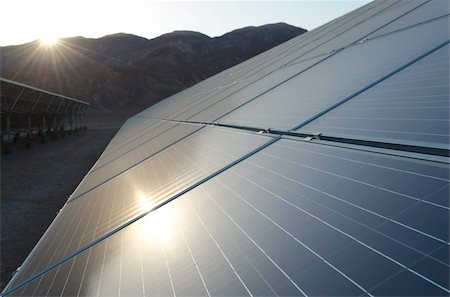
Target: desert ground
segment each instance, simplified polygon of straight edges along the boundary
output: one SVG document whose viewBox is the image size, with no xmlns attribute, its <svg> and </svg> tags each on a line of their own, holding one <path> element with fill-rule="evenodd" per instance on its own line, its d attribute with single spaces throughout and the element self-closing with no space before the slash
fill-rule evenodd
<svg viewBox="0 0 450 297">
<path fill-rule="evenodd" d="M 13 273 L 22 263 L 48 227 L 69 196 L 92 166 L 121 125 L 123 118 L 107 121 L 90 121 L 89 129 L 75 132 L 72 134 L 46 144 L 40 144 L 30 149 L 19 149 L 15 155 L 1 155 L 1 161 L 1 257 L 1 289 L 5 286 Z"/>
</svg>

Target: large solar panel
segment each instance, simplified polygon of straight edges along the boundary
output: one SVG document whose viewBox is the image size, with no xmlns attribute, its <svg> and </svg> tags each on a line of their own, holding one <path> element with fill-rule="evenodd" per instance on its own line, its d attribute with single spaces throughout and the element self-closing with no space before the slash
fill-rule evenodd
<svg viewBox="0 0 450 297">
<path fill-rule="evenodd" d="M 376 38 L 354 46 L 349 47 L 324 60 L 307 71 L 293 77 L 279 86 L 258 96 L 247 104 L 217 121 L 229 124 L 288 130 L 318 114 L 330 106 L 361 90 L 386 75 L 410 62 L 422 54 L 432 50 L 448 40 L 448 30 L 442 29 L 448 27 L 448 18 L 446 18 L 394 34 L 390 34 L 380 38 Z M 417 36 L 423 36 L 421 42 L 417 43 Z M 395 44 L 399 38 L 403 39 L 401 43 Z"/>
<path fill-rule="evenodd" d="M 37 272 L 47 267 L 57 260 L 62 259 L 74 253 L 94 240 L 108 233 L 113 232 L 125 224 L 192 187 L 197 183 L 269 142 L 273 138 L 259 135 L 249 135 L 239 131 L 235 132 L 228 129 L 220 129 L 205 127 L 200 131 L 150 157 L 144 162 L 111 178 L 106 179 L 101 176 L 87 177 L 69 200 L 34 251 L 33 261 L 29 261 L 21 269 L 21 277 L 14 282 L 18 283 Z"/>
<path fill-rule="evenodd" d="M 450 292 L 449 277 L 449 64 L 448 47 L 449 39 L 448 0 L 425 1 L 375 1 L 208 79 L 165 100 L 129 119 L 120 130 L 69 199 L 50 227 L 2 293 L 8 296 L 201 296 L 448 296 Z"/>
<path fill-rule="evenodd" d="M 206 295 L 271 295 L 344 296 L 368 294 L 384 295 L 395 280 L 402 279 L 405 289 L 401 295 L 414 295 L 418 287 L 424 293 L 443 295 L 448 287 L 448 262 L 445 256 L 436 252 L 448 245 L 448 206 L 442 205 L 447 198 L 448 172 L 444 166 L 430 162 L 351 149 L 284 139 L 273 144 L 132 225 L 24 287 L 22 293 L 26 295 L 32 294 L 69 295 L 119 294 L 140 296 L 157 294 Z M 84 269 L 89 272 L 89 282 L 80 281 Z M 416 221 L 420 216 L 434 216 L 432 221 Z M 362 262 L 348 261 L 355 256 Z M 317 281 L 326 277 L 326 282 Z M 415 188 L 407 183 L 414 182 Z"/>
<path fill-rule="evenodd" d="M 418 143 L 425 145 L 438 146 L 448 148 L 449 138 L 449 53 L 448 44 L 416 63 L 385 80 L 376 86 L 357 96 L 302 128 L 303 131 L 330 134 L 344 134 L 350 137 L 362 138 L 367 137 L 387 139 L 396 142 Z"/>
</svg>

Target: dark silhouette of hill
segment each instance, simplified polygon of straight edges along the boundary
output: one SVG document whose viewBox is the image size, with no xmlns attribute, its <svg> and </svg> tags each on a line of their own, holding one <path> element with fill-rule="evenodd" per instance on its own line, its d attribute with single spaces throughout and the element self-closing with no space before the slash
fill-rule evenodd
<svg viewBox="0 0 450 297">
<path fill-rule="evenodd" d="M 76 98 L 90 102 L 94 110 L 103 113 L 109 111 L 128 110 L 139 111 L 208 77 L 254 56 L 307 31 L 281 22 L 258 27 L 247 27 L 230 32 L 222 36 L 213 38 L 197 32 L 187 31 L 175 31 L 150 40 L 135 35 L 120 33 L 106 36 L 97 39 L 78 37 L 61 39 L 56 46 L 44 46 L 38 41 L 16 46 L 0 47 L 1 76 Z"/>
</svg>

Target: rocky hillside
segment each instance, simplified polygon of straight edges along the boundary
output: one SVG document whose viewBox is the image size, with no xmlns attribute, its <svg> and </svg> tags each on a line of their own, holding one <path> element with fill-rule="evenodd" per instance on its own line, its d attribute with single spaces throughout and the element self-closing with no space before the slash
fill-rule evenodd
<svg viewBox="0 0 450 297">
<path fill-rule="evenodd" d="M 94 109 L 100 112 L 123 110 L 140 110 L 149 106 L 206 78 L 305 32 L 306 30 L 281 23 L 256 27 L 246 27 L 215 38 L 197 32 L 185 31 L 175 31 L 150 40 L 133 35 L 120 33 L 96 39 L 77 37 L 63 39 L 55 46 L 44 46 L 38 41 L 16 46 L 0 47 L 0 67 L 2 77 L 18 81 L 91 102 Z"/>
</svg>

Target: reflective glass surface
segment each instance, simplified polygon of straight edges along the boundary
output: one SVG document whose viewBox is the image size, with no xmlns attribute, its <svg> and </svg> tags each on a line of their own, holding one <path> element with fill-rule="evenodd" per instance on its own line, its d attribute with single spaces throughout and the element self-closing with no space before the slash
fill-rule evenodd
<svg viewBox="0 0 450 297">
<path fill-rule="evenodd" d="M 401 143 L 414 143 L 427 146 L 436 146 L 448 148 L 449 140 L 449 49 L 447 45 L 382 82 L 322 116 L 303 127 L 300 131 L 307 132 L 330 134 L 337 134 L 352 138 L 375 138 L 390 142 Z"/>
<path fill-rule="evenodd" d="M 26 261 L 22 266 L 19 274 L 13 280 L 10 285 L 14 285 L 41 271 L 50 265 L 119 227 L 168 199 L 193 186 L 198 182 L 268 142 L 273 138 L 228 129 L 205 127 L 199 131 L 114 178 L 103 183 L 79 197 L 72 198 L 63 208 Z"/>
<path fill-rule="evenodd" d="M 116 295 L 137 296 L 156 295 L 211 296 L 217 295 L 252 296 L 272 295 L 287 296 L 411 296 L 416 295 L 443 296 L 448 288 L 448 258 L 442 250 L 448 246 L 448 226 L 438 220 L 448 220 L 449 210 L 429 202 L 427 198 L 448 185 L 448 172 L 435 163 L 290 140 L 280 140 L 122 230 L 18 290 L 12 296 L 28 295 L 99 296 Z M 414 211 L 419 216 L 432 214 L 436 221 L 427 226 L 420 226 L 405 218 Z M 393 180 L 414 180 L 425 188 L 419 193 L 411 194 L 408 186 Z M 422 168 L 428 168 L 429 174 L 419 174 Z M 441 230 L 441 234 L 432 231 Z"/>
<path fill-rule="evenodd" d="M 448 19 L 442 19 L 431 23 L 393 34 L 371 40 L 346 49 L 325 60 L 308 70 L 258 97 L 254 100 L 220 119 L 219 122 L 230 124 L 266 128 L 274 128 L 284 130 L 288 130 L 318 114 L 327 108 L 349 96 L 363 89 L 370 84 L 434 48 L 448 39 L 448 33 L 441 28 L 448 25 Z M 421 43 L 417 42 L 417 38 L 421 38 Z"/>
</svg>

